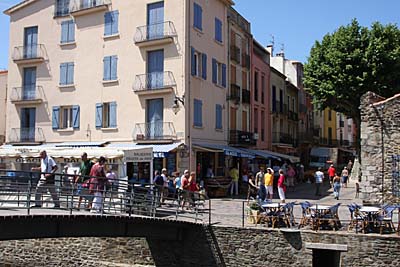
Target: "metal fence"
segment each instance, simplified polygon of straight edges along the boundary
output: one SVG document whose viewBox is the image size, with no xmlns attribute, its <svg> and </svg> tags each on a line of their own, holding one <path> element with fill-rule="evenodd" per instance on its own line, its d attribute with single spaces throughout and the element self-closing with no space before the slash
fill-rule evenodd
<svg viewBox="0 0 400 267">
<path fill-rule="evenodd" d="M 47 178 L 45 183 L 42 175 L 50 175 L 45 173 L 8 170 L 0 170 L 0 210 L 26 210 L 27 214 L 32 214 L 33 210 L 50 208 L 67 212 L 71 214 L 94 213 L 102 215 L 117 215 L 154 217 L 186 221 L 205 222 L 209 217 L 209 210 L 205 204 L 205 196 L 197 192 L 182 190 L 131 181 L 126 179 L 108 179 L 104 177 L 80 176 L 57 173 Z"/>
</svg>

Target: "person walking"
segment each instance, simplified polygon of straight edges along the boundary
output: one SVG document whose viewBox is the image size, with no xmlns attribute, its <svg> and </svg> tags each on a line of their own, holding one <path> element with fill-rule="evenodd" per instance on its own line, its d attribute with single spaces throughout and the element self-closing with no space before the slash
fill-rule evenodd
<svg viewBox="0 0 400 267">
<path fill-rule="evenodd" d="M 101 160 L 99 162 L 95 164 L 96 168 L 92 168 L 91 175 L 91 176 L 95 176 L 90 179 L 89 193 L 93 195 L 93 202 L 92 207 L 90 212 L 95 213 L 99 213 L 103 211 L 103 202 L 104 194 L 106 190 L 106 187 L 109 185 L 105 170 L 104 169 L 104 163 L 102 165 L 100 162 L 104 162 Z M 96 164 L 100 164 L 97 167 Z"/>
<path fill-rule="evenodd" d="M 321 186 L 323 182 L 324 176 L 324 172 L 323 174 L 322 169 L 323 168 L 319 167 L 315 174 L 315 180 L 316 190 L 315 195 L 317 196 L 321 196 L 320 189 Z"/>
<path fill-rule="evenodd" d="M 339 200 L 340 189 L 341 187 L 341 180 L 339 175 L 337 173 L 333 179 L 334 196 L 335 199 Z"/>
<path fill-rule="evenodd" d="M 292 191 L 294 191 L 294 182 L 296 173 L 292 165 L 290 165 L 289 164 L 288 169 L 286 173 L 287 174 L 288 188 L 292 188 Z"/>
<path fill-rule="evenodd" d="M 272 203 L 273 195 L 273 188 L 274 172 L 271 168 L 267 168 L 267 172 L 264 176 L 264 184 L 266 189 L 266 193 L 268 198 Z"/>
<path fill-rule="evenodd" d="M 281 168 L 279 171 L 279 177 L 277 187 L 278 185 L 278 192 L 281 202 L 281 203 L 285 203 L 285 196 L 286 190 L 285 179 L 284 172 Z"/>
<path fill-rule="evenodd" d="M 236 166 L 233 166 L 230 171 L 229 174 L 232 180 L 231 186 L 230 188 L 230 192 L 231 196 L 233 196 L 235 192 L 235 195 L 238 195 L 238 189 L 239 173 L 238 168 L 237 170 Z"/>
<path fill-rule="evenodd" d="M 263 202 L 266 198 L 266 194 L 265 181 L 264 174 L 265 176 L 265 171 L 263 166 L 260 166 L 259 168 L 259 172 L 256 173 L 255 179 L 255 183 L 258 189 L 258 195 L 259 197 Z"/>
<path fill-rule="evenodd" d="M 330 185 L 330 187 L 333 187 L 333 180 L 336 174 L 336 169 L 335 169 L 333 164 L 332 163 L 328 169 L 328 173 Z"/>
<path fill-rule="evenodd" d="M 79 171 L 79 175 L 77 176 L 76 177 L 74 182 L 76 190 L 75 194 L 79 196 L 77 209 L 79 210 L 81 205 L 82 200 L 84 196 L 89 200 L 89 205 L 88 203 L 87 209 L 91 210 L 91 204 L 92 200 L 88 195 L 88 188 L 84 188 L 85 186 L 89 187 L 88 181 L 90 180 L 89 175 L 93 166 L 93 162 L 89 159 L 88 160 L 88 156 L 86 152 L 83 152 L 81 156 L 81 160 L 82 160 Z"/>
<path fill-rule="evenodd" d="M 347 185 L 349 173 L 347 167 L 343 167 L 345 168 L 343 169 L 341 174 L 342 178 L 343 187 L 346 188 L 347 188 Z"/>
<path fill-rule="evenodd" d="M 34 167 L 30 169 L 33 171 L 40 171 L 41 175 L 38 183 L 36 188 L 35 201 L 35 207 L 42 207 L 42 203 L 41 199 L 43 192 L 49 191 L 52 197 L 54 204 L 54 208 L 60 208 L 60 203 L 57 194 L 55 190 L 55 173 L 58 168 L 55 162 L 52 158 L 48 156 L 45 150 L 42 150 L 40 153 L 41 163 L 39 167 Z"/>
</svg>

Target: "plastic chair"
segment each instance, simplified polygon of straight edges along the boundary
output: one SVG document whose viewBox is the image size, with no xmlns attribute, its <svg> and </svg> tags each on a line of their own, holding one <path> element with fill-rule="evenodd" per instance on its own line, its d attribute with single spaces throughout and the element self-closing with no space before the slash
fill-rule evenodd
<svg viewBox="0 0 400 267">
<path fill-rule="evenodd" d="M 348 231 L 349 231 L 353 229 L 354 226 L 356 230 L 356 234 L 358 231 L 358 227 L 360 226 L 363 231 L 364 227 L 365 221 L 365 216 L 364 216 L 359 212 L 360 206 L 356 204 L 350 204 L 348 206 L 350 213 L 351 218 L 350 222 L 348 226 Z M 360 224 L 361 222 L 361 226 Z"/>
<path fill-rule="evenodd" d="M 399 207 L 397 206 L 393 206 L 387 205 L 383 210 L 383 215 L 382 213 L 379 217 L 378 215 L 377 222 L 379 223 L 380 233 L 381 235 L 383 232 L 383 228 L 389 228 L 391 232 L 392 231 L 395 231 L 395 228 L 392 219 L 394 210 Z"/>
<path fill-rule="evenodd" d="M 301 202 L 299 203 L 302 209 L 302 217 L 299 223 L 299 224 L 298 228 L 302 228 L 301 227 L 311 223 L 313 219 L 311 213 L 310 209 L 311 203 L 307 201 L 303 202 Z"/>
</svg>

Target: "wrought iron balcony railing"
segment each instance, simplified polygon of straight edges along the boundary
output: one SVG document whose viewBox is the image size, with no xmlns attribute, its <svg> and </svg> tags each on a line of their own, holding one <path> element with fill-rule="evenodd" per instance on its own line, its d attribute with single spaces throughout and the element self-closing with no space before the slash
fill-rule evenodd
<svg viewBox="0 0 400 267">
<path fill-rule="evenodd" d="M 272 143 L 286 144 L 288 145 L 297 146 L 297 139 L 293 138 L 290 134 L 278 132 L 273 132 L 272 141 Z"/>
<path fill-rule="evenodd" d="M 108 5 L 111 5 L 112 1 L 110 0 L 71 0 L 69 8 L 70 13 L 73 15 L 77 15 L 85 13 L 88 13 L 92 11 L 94 12 L 98 10 L 106 9 Z"/>
<path fill-rule="evenodd" d="M 236 84 L 232 83 L 230 87 L 229 96 L 228 95 L 228 100 L 240 101 L 240 86 L 239 86 Z"/>
<path fill-rule="evenodd" d="M 251 97 L 250 96 L 250 90 L 244 89 L 242 89 L 242 103 L 249 104 L 250 104 Z"/>
<path fill-rule="evenodd" d="M 254 133 L 236 130 L 230 130 L 229 143 L 233 145 L 255 145 L 256 143 L 256 141 L 254 137 Z"/>
<path fill-rule="evenodd" d="M 9 142 L 12 143 L 41 143 L 45 142 L 45 139 L 42 128 L 35 128 L 31 127 L 33 128 L 12 128 L 10 131 L 9 138 Z"/>
<path fill-rule="evenodd" d="M 135 81 L 133 87 L 134 92 L 139 92 L 151 90 L 159 90 L 163 89 L 172 88 L 176 86 L 176 82 L 173 73 L 170 71 L 167 71 L 163 72 L 156 72 L 138 75 L 135 77 Z"/>
<path fill-rule="evenodd" d="M 177 36 L 177 33 L 174 25 L 172 21 L 167 21 L 165 22 L 164 22 L 148 25 L 137 27 L 136 32 L 134 38 L 135 43 L 140 43 L 159 40 L 164 39 L 168 39 L 168 38 L 172 39 Z"/>
<path fill-rule="evenodd" d="M 31 102 L 42 102 L 43 100 L 43 90 L 42 86 L 30 85 L 25 85 L 22 87 L 14 87 L 10 96 L 10 100 L 13 102 L 26 102 L 24 101 Z"/>
<path fill-rule="evenodd" d="M 39 62 L 44 61 L 46 53 L 45 52 L 45 48 L 43 44 L 33 44 L 35 45 L 21 46 L 15 47 L 13 52 L 12 59 L 17 62 L 19 61 L 24 62 L 22 61 L 34 62 L 38 61 Z"/>
<path fill-rule="evenodd" d="M 230 58 L 238 63 L 240 63 L 240 52 L 241 54 L 240 48 L 234 45 L 231 45 L 230 52 Z"/>
<path fill-rule="evenodd" d="M 174 125 L 172 122 L 155 121 L 157 122 L 143 123 L 136 123 L 133 133 L 133 139 L 136 141 L 154 141 L 161 140 L 159 141 L 166 140 L 175 140 L 177 137 Z"/>
</svg>

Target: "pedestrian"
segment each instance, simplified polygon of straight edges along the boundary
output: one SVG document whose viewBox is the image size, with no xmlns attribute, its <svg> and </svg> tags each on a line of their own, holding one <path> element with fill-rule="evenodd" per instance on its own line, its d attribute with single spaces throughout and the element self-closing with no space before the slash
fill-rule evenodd
<svg viewBox="0 0 400 267">
<path fill-rule="evenodd" d="M 290 189 L 291 187 L 294 192 L 294 182 L 296 173 L 292 165 L 290 165 L 289 164 L 288 169 L 286 173 L 287 175 L 288 186 Z"/>
<path fill-rule="evenodd" d="M 336 169 L 335 169 L 333 164 L 332 163 L 328 169 L 329 183 L 330 181 L 330 187 L 333 187 L 333 180 L 336 174 Z"/>
<path fill-rule="evenodd" d="M 261 199 L 263 202 L 266 198 L 266 194 L 265 181 L 264 174 L 265 176 L 265 170 L 263 166 L 260 166 L 259 168 L 259 172 L 256 173 L 255 181 L 255 185 L 256 183 L 258 189 L 258 193 L 259 199 Z"/>
<path fill-rule="evenodd" d="M 88 156 L 86 152 L 84 152 L 81 156 L 81 160 L 82 160 L 79 171 L 79 175 L 75 177 L 75 182 L 74 180 L 76 190 L 75 194 L 79 196 L 78 204 L 77 209 L 79 210 L 81 205 L 82 199 L 85 198 L 89 201 L 88 206 L 87 204 L 87 209 L 91 209 L 92 198 L 89 194 L 88 190 L 90 177 L 89 176 L 92 168 L 94 164 L 93 163 L 89 158 L 88 160 Z"/>
<path fill-rule="evenodd" d="M 341 181 L 340 176 L 336 173 L 335 177 L 333 179 L 334 196 L 335 199 L 339 200 L 339 197 L 341 185 Z"/>
<path fill-rule="evenodd" d="M 71 185 L 70 177 L 68 173 L 68 165 L 65 165 L 64 168 L 62 175 L 61 186 L 61 192 L 66 193 L 70 193 L 72 188 L 72 183 Z"/>
<path fill-rule="evenodd" d="M 278 185 L 278 192 L 281 202 L 281 203 L 285 203 L 285 196 L 286 190 L 285 179 L 284 172 L 281 168 L 279 171 L 279 177 L 277 187 Z"/>
<path fill-rule="evenodd" d="M 347 188 L 347 185 L 349 173 L 347 167 L 343 167 L 345 168 L 343 169 L 341 174 L 342 178 L 343 187 L 346 188 Z"/>
<path fill-rule="evenodd" d="M 163 177 L 160 174 L 159 170 L 156 170 L 154 174 L 153 184 L 155 185 L 154 190 L 155 188 L 155 194 L 157 198 L 156 200 L 157 206 L 159 206 L 161 202 L 162 190 L 164 183 Z"/>
<path fill-rule="evenodd" d="M 109 184 L 110 184 L 112 194 L 113 193 L 118 191 L 118 187 L 119 183 L 116 173 L 113 170 L 111 166 L 107 171 L 106 176 L 107 179 Z"/>
<path fill-rule="evenodd" d="M 239 173 L 238 168 L 237 170 L 236 166 L 233 166 L 230 171 L 229 174 L 232 180 L 231 184 L 230 191 L 231 196 L 236 195 L 238 195 L 238 189 Z"/>
<path fill-rule="evenodd" d="M 54 204 L 54 208 L 60 208 L 60 203 L 57 194 L 55 190 L 55 173 L 58 168 L 54 160 L 50 156 L 49 157 L 44 149 L 40 153 L 41 163 L 39 167 L 34 167 L 30 170 L 35 171 L 40 171 L 41 175 L 38 183 L 36 188 L 35 201 L 35 207 L 42 207 L 42 203 L 41 199 L 43 192 L 49 191 L 52 197 Z"/>
<path fill-rule="evenodd" d="M 100 157 L 99 162 L 94 165 L 91 172 L 91 176 L 89 190 L 89 194 L 93 195 L 93 201 L 91 211 L 93 213 L 101 213 L 103 210 L 103 202 L 104 194 L 106 190 L 106 188 L 109 184 L 106 175 L 104 167 L 105 159 L 104 157 Z"/>
<path fill-rule="evenodd" d="M 196 174 L 195 172 L 191 172 L 190 175 L 188 182 L 189 182 L 189 188 L 191 204 L 194 206 L 195 205 L 195 201 L 199 198 L 198 197 L 196 194 L 200 189 L 198 184 L 197 183 L 196 178 Z"/>
<path fill-rule="evenodd" d="M 189 182 L 190 174 L 188 170 L 186 170 L 185 169 L 184 174 L 181 179 L 181 188 L 183 201 L 182 206 L 182 211 L 185 207 L 186 203 L 189 203 L 190 201 L 190 197 L 189 190 L 190 186 Z"/>
<path fill-rule="evenodd" d="M 273 196 L 273 188 L 274 172 L 271 168 L 267 168 L 267 172 L 264 176 L 264 183 L 266 190 L 266 194 L 268 195 L 268 199 L 272 202 Z"/>
<path fill-rule="evenodd" d="M 249 202 L 250 198 L 256 198 L 258 193 L 259 189 L 255 182 L 253 174 L 250 171 L 248 174 L 248 187 L 247 202 Z"/>
<path fill-rule="evenodd" d="M 349 172 L 350 173 L 351 173 L 353 165 L 352 161 L 350 159 L 347 165 L 347 168 Z"/>
<path fill-rule="evenodd" d="M 319 167 L 315 174 L 315 180 L 316 190 L 315 195 L 317 196 L 321 196 L 320 189 L 321 186 L 323 182 L 324 176 L 324 172 L 323 174 L 322 169 L 323 168 Z"/>
<path fill-rule="evenodd" d="M 168 193 L 169 193 L 168 189 L 169 185 L 168 173 L 166 168 L 163 168 L 162 171 L 161 175 L 163 179 L 162 193 L 161 196 L 161 202 L 164 203 L 166 198 L 168 198 Z"/>
</svg>

